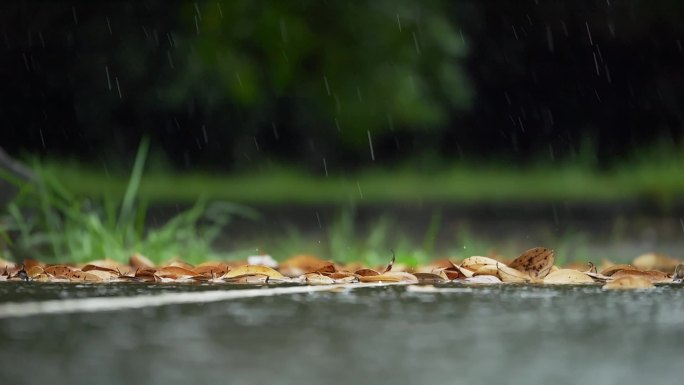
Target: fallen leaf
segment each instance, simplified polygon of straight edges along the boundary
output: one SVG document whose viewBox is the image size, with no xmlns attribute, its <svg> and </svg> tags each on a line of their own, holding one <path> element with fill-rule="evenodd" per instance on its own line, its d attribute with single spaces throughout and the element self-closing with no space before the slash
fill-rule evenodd
<svg viewBox="0 0 684 385">
<path fill-rule="evenodd" d="M 70 267 L 65 265 L 49 265 L 51 266 L 47 266 L 43 269 L 44 273 L 48 274 L 55 277 L 68 277 L 68 274 L 72 272 L 74 270 Z M 38 265 L 33 265 L 36 266 Z"/>
<path fill-rule="evenodd" d="M 675 269 L 673 277 L 674 282 L 675 281 L 680 281 L 684 280 L 684 264 L 678 264 Z"/>
<path fill-rule="evenodd" d="M 81 282 L 99 282 L 103 280 L 102 278 L 94 274 L 89 272 L 77 271 L 70 271 L 66 276 L 70 281 Z"/>
<path fill-rule="evenodd" d="M 195 271 L 185 268 L 177 266 L 166 266 L 157 270 L 154 274 L 162 278 L 168 278 L 177 279 L 187 277 L 191 277 L 197 275 Z"/>
<path fill-rule="evenodd" d="M 550 271 L 554 263 L 554 251 L 551 249 L 541 247 L 537 247 L 528 250 L 523 253 L 511 263 L 508 267 L 527 274 L 531 277 L 536 278 L 544 278 Z"/>
<path fill-rule="evenodd" d="M 359 279 L 360 282 L 405 282 L 418 283 L 418 279 L 412 274 L 404 272 L 394 272 L 390 271 L 383 274 L 370 276 L 360 276 Z"/>
<path fill-rule="evenodd" d="M 431 284 L 447 282 L 449 279 L 443 271 L 440 271 L 441 274 L 429 273 L 412 273 L 417 279 L 419 284 Z"/>
<path fill-rule="evenodd" d="M 130 257 L 129 264 L 135 268 L 138 269 L 150 269 L 155 267 L 154 263 L 151 260 L 144 256 L 138 253 L 135 253 Z"/>
<path fill-rule="evenodd" d="M 24 269 L 29 269 L 34 266 L 39 266 L 43 267 L 46 265 L 45 264 L 35 260 L 31 259 L 25 259 L 22 264 L 24 267 Z"/>
<path fill-rule="evenodd" d="M 568 269 L 560 269 L 556 271 L 549 273 L 543 280 L 545 284 L 592 284 L 595 282 L 591 277 L 584 273 L 576 270 Z"/>
<path fill-rule="evenodd" d="M 641 270 L 657 270 L 662 271 L 668 273 L 673 273 L 676 267 L 681 261 L 663 254 L 655 253 L 648 253 L 640 256 L 634 259 L 633 264 L 636 267 Z"/>
<path fill-rule="evenodd" d="M 386 273 L 391 271 L 394 264 L 396 260 L 395 254 L 393 250 L 391 250 L 392 254 L 391 260 L 390 261 L 385 269 L 384 269 L 383 273 Z"/>
<path fill-rule="evenodd" d="M 307 284 L 314 285 L 323 285 L 334 284 L 335 280 L 332 278 L 319 273 L 308 273 L 303 276 L 304 280 Z"/>
<path fill-rule="evenodd" d="M 90 274 L 95 275 L 101 278 L 101 280 L 106 281 L 110 281 L 115 280 L 119 278 L 119 274 L 116 272 L 105 270 L 91 270 L 86 273 Z"/>
<path fill-rule="evenodd" d="M 330 273 L 336 271 L 334 264 L 330 261 L 323 260 L 315 256 L 306 254 L 301 254 L 292 257 L 283 262 L 280 266 L 280 270 L 284 276 L 294 277 L 313 272 L 321 273 L 330 272 Z"/>
<path fill-rule="evenodd" d="M 358 276 L 375 276 L 380 275 L 380 273 L 374 270 L 370 269 L 358 269 L 360 270 L 356 270 L 355 273 Z"/>
<path fill-rule="evenodd" d="M 208 277 L 218 277 L 223 276 L 226 272 L 226 270 L 221 268 L 218 266 L 198 266 L 193 269 L 193 271 L 200 275 Z"/>
<path fill-rule="evenodd" d="M 193 265 L 184 261 L 180 260 L 177 259 L 167 264 L 166 266 L 171 267 L 178 267 L 193 271 L 194 267 Z"/>
<path fill-rule="evenodd" d="M 285 276 L 279 272 L 271 268 L 266 266 L 256 265 L 245 265 L 234 269 L 227 272 L 222 278 L 227 279 L 243 276 L 256 275 L 261 275 L 269 277 L 278 279 L 285 278 Z"/>
<path fill-rule="evenodd" d="M 627 264 L 616 264 L 607 267 L 601 270 L 599 274 L 606 276 L 611 276 L 618 271 L 623 270 L 638 270 L 634 266 Z"/>
<path fill-rule="evenodd" d="M 488 257 L 478 256 L 473 256 L 463 260 L 460 266 L 461 267 L 471 271 L 478 271 L 481 267 L 486 266 L 492 265 L 496 266 L 499 262 L 496 260 Z"/>
<path fill-rule="evenodd" d="M 469 278 L 465 278 L 462 282 L 469 284 L 500 284 L 503 282 L 496 276 L 486 275 L 483 275 L 479 276 L 474 276 Z"/>
<path fill-rule="evenodd" d="M 526 273 L 500 263 L 497 267 L 498 271 L 498 277 L 505 283 L 526 283 L 535 282 L 535 278 Z"/>
<path fill-rule="evenodd" d="M 44 274 L 44 270 L 42 267 L 35 265 L 28 269 L 27 272 L 28 277 L 32 279 L 42 274 Z"/>
<path fill-rule="evenodd" d="M 618 290 L 641 289 L 647 289 L 655 287 L 649 278 L 640 276 L 623 276 L 612 280 L 606 283 L 603 287 L 603 289 L 608 290 Z"/>
<path fill-rule="evenodd" d="M 643 271 L 631 269 L 626 269 L 615 272 L 612 277 L 616 279 L 622 277 L 629 276 L 638 277 L 642 277 L 646 278 L 650 280 L 654 283 L 667 282 L 672 281 L 669 275 L 663 272 L 650 270 L 648 271 Z"/>
</svg>

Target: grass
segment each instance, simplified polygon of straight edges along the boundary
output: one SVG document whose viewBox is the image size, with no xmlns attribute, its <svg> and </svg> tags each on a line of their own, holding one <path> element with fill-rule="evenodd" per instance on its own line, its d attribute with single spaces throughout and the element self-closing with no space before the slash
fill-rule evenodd
<svg viewBox="0 0 684 385">
<path fill-rule="evenodd" d="M 62 261 L 83 262 L 106 258 L 125 262 L 135 252 L 140 252 L 158 262 L 180 257 L 191 263 L 221 257 L 212 249 L 212 244 L 232 218 L 237 215 L 254 218 L 257 214 L 253 210 L 237 205 L 219 202 L 209 204 L 202 197 L 189 209 L 180 213 L 161 226 L 151 227 L 146 226 L 147 204 L 137 196 L 150 144 L 144 139 L 140 147 L 122 198 L 118 199 L 109 194 L 97 199 L 77 197 L 52 173 L 35 164 L 34 168 L 40 183 L 19 185 L 20 191 L 16 200 L 9 205 L 0 223 L 0 232 L 8 246 L 8 252 L 17 260 L 32 258 L 50 262 Z"/>
<path fill-rule="evenodd" d="M 199 171 L 176 173 L 149 171 L 141 181 L 137 193 L 139 198 L 154 203 L 195 202 L 200 195 L 212 200 L 220 200 L 250 204 L 343 204 L 351 202 L 357 205 L 372 204 L 423 202 L 448 203 L 509 202 L 568 202 L 647 201 L 665 208 L 684 196 L 684 151 L 674 150 L 662 151 L 652 150 L 625 160 L 606 170 L 599 170 L 589 162 L 540 162 L 525 168 L 497 164 L 450 164 L 437 169 L 417 170 L 410 165 L 391 169 L 372 169 L 345 175 L 318 175 L 284 167 L 271 166 L 247 173 L 216 174 Z M 123 173 L 109 173 L 102 170 L 66 162 L 48 161 L 45 167 L 46 172 L 56 176 L 78 196 L 100 197 L 106 194 L 123 195 L 128 185 L 128 176 Z"/>
</svg>

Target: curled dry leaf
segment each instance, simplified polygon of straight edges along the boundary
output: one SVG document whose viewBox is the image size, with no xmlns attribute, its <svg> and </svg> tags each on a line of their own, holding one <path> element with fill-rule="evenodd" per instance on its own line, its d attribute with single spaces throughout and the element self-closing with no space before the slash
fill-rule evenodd
<svg viewBox="0 0 684 385">
<path fill-rule="evenodd" d="M 256 265 L 245 265 L 236 268 L 227 272 L 222 278 L 229 279 L 244 276 L 257 275 L 261 275 L 266 276 L 270 278 L 281 279 L 285 278 L 285 276 L 279 272 L 271 268 L 266 266 Z"/>
<path fill-rule="evenodd" d="M 498 276 L 503 282 L 508 283 L 526 283 L 535 282 L 535 278 L 530 276 L 526 273 L 500 263 L 497 267 L 498 271 Z"/>
<path fill-rule="evenodd" d="M 396 260 L 396 258 L 395 254 L 393 250 L 391 250 L 392 256 L 390 261 L 387 266 L 384 270 L 383 273 L 386 273 L 391 271 L 394 264 Z"/>
<path fill-rule="evenodd" d="M 475 271 L 474 270 L 473 276 L 479 276 L 483 275 L 494 276 L 499 276 L 499 270 L 496 264 L 494 265 L 486 265 L 482 266 Z"/>
<path fill-rule="evenodd" d="M 460 267 L 467 269 L 471 271 L 476 271 L 480 268 L 484 266 L 492 265 L 496 266 L 499 262 L 496 260 L 488 257 L 478 256 L 473 256 L 463 260 Z"/>
<path fill-rule="evenodd" d="M 521 254 L 520 256 L 510 263 L 509 267 L 511 268 L 527 274 L 533 278 L 544 278 L 550 271 L 554 263 L 554 250 L 542 247 L 537 247 L 528 250 Z"/>
<path fill-rule="evenodd" d="M 130 257 L 129 264 L 135 268 L 138 269 L 151 269 L 155 267 L 154 263 L 149 259 L 141 254 L 137 253 L 135 253 Z"/>
<path fill-rule="evenodd" d="M 200 275 L 208 277 L 218 277 L 222 276 L 226 273 L 226 269 L 218 266 L 198 266 L 193 269 L 193 271 Z"/>
<path fill-rule="evenodd" d="M 617 264 L 606 267 L 600 271 L 600 274 L 606 276 L 611 276 L 615 273 L 621 270 L 638 270 L 634 266 L 627 264 Z"/>
<path fill-rule="evenodd" d="M 641 289 L 647 289 L 655 287 L 649 278 L 640 276 L 627 275 L 627 276 L 618 277 L 606 283 L 603 287 L 603 289 L 608 290 L 618 290 Z"/>
<path fill-rule="evenodd" d="M 171 267 L 178 267 L 183 268 L 189 270 L 193 270 L 194 266 L 191 264 L 181 260 L 177 259 L 176 259 L 167 264 L 166 266 Z"/>
<path fill-rule="evenodd" d="M 543 280 L 545 284 L 592 284 L 595 282 L 591 277 L 584 273 L 576 270 L 568 269 L 560 269 L 556 271 L 549 273 Z"/>
<path fill-rule="evenodd" d="M 34 266 L 38 266 L 45 267 L 45 264 L 40 262 L 33 259 L 25 259 L 22 264 L 25 270 L 26 269 L 27 270 Z"/>
<path fill-rule="evenodd" d="M 90 274 L 95 275 L 101 278 L 102 281 L 110 281 L 115 280 L 119 278 L 119 274 L 116 272 L 105 270 L 91 270 L 86 273 Z"/>
</svg>

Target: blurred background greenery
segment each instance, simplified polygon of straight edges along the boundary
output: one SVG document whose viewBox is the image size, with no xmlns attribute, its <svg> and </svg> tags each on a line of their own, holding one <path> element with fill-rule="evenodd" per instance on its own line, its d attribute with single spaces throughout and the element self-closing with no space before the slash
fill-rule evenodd
<svg viewBox="0 0 684 385">
<path fill-rule="evenodd" d="M 56 234 L 68 226 L 64 220 L 97 207 L 122 255 L 145 244 L 145 231 L 170 212 L 182 211 L 198 201 L 226 200 L 263 213 L 260 227 L 240 223 L 234 231 L 250 228 L 242 244 L 227 242 L 223 249 L 266 248 L 285 254 L 304 249 L 351 259 L 364 255 L 374 261 L 399 242 L 408 261 L 418 254 L 485 252 L 498 234 L 491 232 L 488 220 L 510 221 L 528 232 L 509 234 L 514 248 L 541 242 L 576 243 L 588 232 L 599 244 L 619 233 L 638 240 L 629 250 L 650 250 L 664 241 L 670 251 L 681 236 L 684 152 L 681 144 L 684 100 L 684 3 L 675 0 L 647 1 L 423 1 L 122 1 L 107 3 L 52 1 L 11 1 L 0 4 L 0 107 L 1 147 L 56 182 L 43 184 L 53 196 L 39 198 L 40 188 L 20 190 L 23 208 L 40 201 L 42 216 L 34 225 L 48 235 L 15 248 L 14 254 L 31 254 L 34 242 L 60 242 Z M 376 233 L 353 250 L 338 239 Z M 187 239 L 203 238 L 193 226 L 207 220 L 191 214 Z M 43 255 L 93 255 L 93 249 L 59 251 L 54 248 Z M 24 213 L 14 210 L 7 228 L 15 231 Z M 144 172 L 131 172 L 144 147 Z M 166 257 L 183 251 L 149 249 Z M 100 254 L 115 247 L 102 240 Z M 208 254 L 207 244 L 189 254 Z M 404 240 L 391 239 L 393 233 L 407 234 Z M 225 239 L 215 233 L 207 243 Z M 588 259 L 591 250 L 573 255 Z M 208 220 L 227 227 L 227 220 Z M 47 213 L 56 204 L 58 214 Z M 89 227 L 76 221 L 74 228 Z"/>
</svg>

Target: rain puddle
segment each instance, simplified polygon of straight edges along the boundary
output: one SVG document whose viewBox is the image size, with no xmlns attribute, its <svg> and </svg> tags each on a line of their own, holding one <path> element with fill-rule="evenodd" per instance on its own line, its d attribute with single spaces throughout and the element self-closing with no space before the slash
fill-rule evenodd
<svg viewBox="0 0 684 385">
<path fill-rule="evenodd" d="M 32 315 L 27 317 L 0 318 L 0 372 L 14 384 L 42 383 L 57 384 L 97 383 L 102 384 L 138 383 L 153 384 L 199 383 L 264 384 L 311 384 L 390 383 L 398 384 L 465 383 L 531 383 L 672 384 L 680 381 L 681 349 L 684 332 L 684 290 L 676 286 L 662 286 L 650 291 L 605 292 L 599 287 L 540 287 L 510 286 L 468 287 L 449 285 L 438 291 L 418 287 L 388 286 L 228 299 L 201 303 L 184 303 L 131 309 Z M 142 285 L 130 284 L 88 285 L 3 283 L 0 287 L 0 307 L 14 301 L 29 305 L 38 301 L 99 297 L 114 298 L 161 296 L 208 291 L 207 295 L 232 291 L 237 287 L 190 285 Z"/>
</svg>

